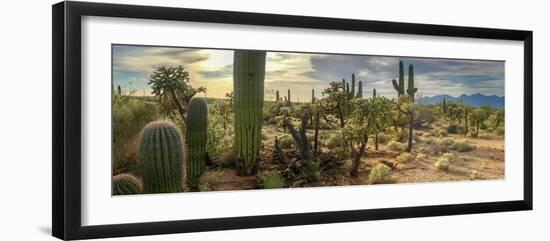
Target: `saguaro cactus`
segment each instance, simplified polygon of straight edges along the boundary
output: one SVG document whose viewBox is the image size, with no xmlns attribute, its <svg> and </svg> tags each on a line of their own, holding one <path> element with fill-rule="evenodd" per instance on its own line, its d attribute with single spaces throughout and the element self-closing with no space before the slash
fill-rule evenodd
<svg viewBox="0 0 550 241">
<path fill-rule="evenodd" d="M 418 88 L 415 88 L 414 85 L 414 68 L 412 64 L 409 65 L 408 80 L 407 93 L 412 102 L 416 101 L 415 100 L 415 93 L 417 92 Z"/>
<path fill-rule="evenodd" d="M 287 97 L 288 104 L 291 104 L 291 92 L 289 88 L 288 90 L 288 96 L 287 94 L 288 98 Z"/>
<path fill-rule="evenodd" d="M 140 194 L 143 190 L 143 186 L 139 180 L 133 176 L 129 174 L 118 174 L 112 178 L 112 195 L 123 195 Z"/>
<path fill-rule="evenodd" d="M 312 95 L 311 103 L 314 104 L 315 102 L 315 89 L 312 89 L 312 93 L 311 91 Z"/>
<path fill-rule="evenodd" d="M 401 61 L 399 61 L 399 83 L 397 83 L 395 79 L 392 79 L 392 83 L 394 87 L 394 88 L 398 93 L 398 97 L 404 94 L 405 94 L 404 79 L 404 71 L 403 62 Z"/>
<path fill-rule="evenodd" d="M 235 150 L 237 155 L 236 166 L 237 175 L 252 175 L 257 173 L 260 146 L 261 138 L 260 140 L 262 125 L 262 113 L 264 98 L 264 82 L 265 74 L 266 52 L 262 51 L 240 50 L 234 52 L 234 65 L 233 78 L 234 89 L 235 133 Z M 290 103 L 290 90 L 288 90 L 288 100 Z"/>
<path fill-rule="evenodd" d="M 142 132 L 139 144 L 138 153 L 138 162 L 143 169 L 143 178 L 144 192 L 149 193 L 161 193 L 178 192 L 182 191 L 182 163 L 184 156 L 182 140 L 179 133 L 176 128 L 171 122 L 165 121 L 155 121 L 146 125 Z"/>
<path fill-rule="evenodd" d="M 353 98 L 355 93 L 355 76 L 353 72 L 352 74 L 352 79 L 351 90 L 350 95 L 351 97 L 349 98 Z"/>
<path fill-rule="evenodd" d="M 205 161 L 207 150 L 207 142 L 208 136 L 207 132 L 208 122 L 208 111 L 207 104 L 204 98 L 196 97 L 191 99 L 188 105 L 186 128 L 187 162 L 187 180 L 192 186 L 196 184 L 198 179 L 205 169 Z"/>
<path fill-rule="evenodd" d="M 276 95 L 275 102 L 279 102 L 279 97 L 280 99 L 279 95 L 279 92 L 280 91 L 276 90 Z"/>
<path fill-rule="evenodd" d="M 373 98 L 376 98 L 377 93 L 375 87 L 373 90 Z"/>
<path fill-rule="evenodd" d="M 362 98 L 363 95 L 362 90 L 362 81 L 359 81 L 358 84 L 358 90 L 356 96 L 356 98 Z"/>
</svg>

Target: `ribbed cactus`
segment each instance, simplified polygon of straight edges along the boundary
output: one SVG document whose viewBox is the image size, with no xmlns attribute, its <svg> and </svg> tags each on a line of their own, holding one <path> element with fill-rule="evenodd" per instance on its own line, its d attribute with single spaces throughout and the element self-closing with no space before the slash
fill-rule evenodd
<svg viewBox="0 0 550 241">
<path fill-rule="evenodd" d="M 353 72 L 352 74 L 352 79 L 351 90 L 350 94 L 351 98 L 353 98 L 356 92 L 355 91 L 355 76 Z"/>
<path fill-rule="evenodd" d="M 408 76 L 408 80 L 407 93 L 412 102 L 416 101 L 415 100 L 415 95 L 418 89 L 414 87 L 414 68 L 412 64 L 410 64 L 409 67 Z"/>
<path fill-rule="evenodd" d="M 362 89 L 362 81 L 359 81 L 358 84 L 358 90 L 356 96 L 356 98 L 362 98 L 363 94 Z"/>
<path fill-rule="evenodd" d="M 112 178 L 112 195 L 125 195 L 138 194 L 142 193 L 143 189 L 143 187 L 141 183 L 138 179 L 133 176 L 129 174 L 118 174 Z"/>
<path fill-rule="evenodd" d="M 171 122 L 165 121 L 155 121 L 146 125 L 141 134 L 138 151 L 138 163 L 142 169 L 144 193 L 161 193 L 178 192 L 182 191 L 182 164 L 184 156 L 182 139 L 176 128 Z"/>
<path fill-rule="evenodd" d="M 392 79 L 392 83 L 394 87 L 394 88 L 398 93 L 398 97 L 405 94 L 404 79 L 404 71 L 403 62 L 401 61 L 399 61 L 399 83 L 397 83 L 395 79 Z"/>
<path fill-rule="evenodd" d="M 287 97 L 288 104 L 291 104 L 291 92 L 289 88 L 288 91 L 288 99 Z"/>
<path fill-rule="evenodd" d="M 188 105 L 186 127 L 187 163 L 187 180 L 191 185 L 195 185 L 198 179 L 205 169 L 205 159 L 207 151 L 207 142 L 208 136 L 207 132 L 208 124 L 208 111 L 207 104 L 204 98 L 195 97 L 190 100 Z"/>
<path fill-rule="evenodd" d="M 262 116 L 264 97 L 264 85 L 266 58 L 266 52 L 262 51 L 242 50 L 237 50 L 234 52 L 233 73 L 234 97 L 235 127 L 235 149 L 237 156 L 236 166 L 237 174 L 243 176 L 256 174 L 257 172 L 260 146 L 261 142 Z M 290 104 L 290 90 L 288 90 L 288 101 Z"/>
</svg>

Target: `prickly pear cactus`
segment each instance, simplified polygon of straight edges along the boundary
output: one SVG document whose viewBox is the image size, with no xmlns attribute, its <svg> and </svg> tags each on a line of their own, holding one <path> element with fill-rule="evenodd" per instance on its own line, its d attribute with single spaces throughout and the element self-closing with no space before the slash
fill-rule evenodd
<svg viewBox="0 0 550 241">
<path fill-rule="evenodd" d="M 118 174 L 112 178 L 112 195 L 125 195 L 138 194 L 142 193 L 143 189 L 143 187 L 140 181 L 135 177 L 129 174 Z"/>
<path fill-rule="evenodd" d="M 234 92 L 235 132 L 235 149 L 237 156 L 236 167 L 238 175 L 244 176 L 256 174 L 258 165 L 259 153 L 261 141 L 262 117 L 262 113 L 264 98 L 264 85 L 266 56 L 266 52 L 262 51 L 242 50 L 236 50 L 234 53 L 234 69 L 233 73 L 234 77 Z M 287 102 L 290 102 L 290 91 L 289 89 Z"/>
<path fill-rule="evenodd" d="M 192 184 L 196 184 L 198 179 L 205 169 L 205 160 L 207 149 L 207 142 L 208 136 L 207 132 L 208 122 L 208 111 L 207 104 L 204 98 L 196 97 L 191 99 L 188 105 L 186 126 L 187 164 L 187 180 Z"/>
<path fill-rule="evenodd" d="M 183 146 L 182 139 L 176 128 L 171 122 L 165 121 L 155 121 L 146 125 L 142 132 L 138 149 L 138 163 L 142 169 L 143 177 L 143 187 L 145 193 L 163 193 L 178 192 L 182 191 L 182 178 Z"/>
</svg>

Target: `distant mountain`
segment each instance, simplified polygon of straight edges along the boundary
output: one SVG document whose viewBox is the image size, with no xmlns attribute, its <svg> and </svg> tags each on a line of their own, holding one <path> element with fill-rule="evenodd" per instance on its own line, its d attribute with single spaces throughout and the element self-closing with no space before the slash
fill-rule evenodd
<svg viewBox="0 0 550 241">
<path fill-rule="evenodd" d="M 487 105 L 496 108 L 504 108 L 505 98 L 494 95 L 489 96 L 477 93 L 470 95 L 463 94 L 457 97 L 453 97 L 449 95 L 437 95 L 429 97 L 423 97 L 416 102 L 423 105 L 430 104 L 436 104 L 441 102 L 445 99 L 447 101 L 458 100 L 458 101 L 463 100 L 467 104 L 477 107 L 483 105 Z"/>
</svg>

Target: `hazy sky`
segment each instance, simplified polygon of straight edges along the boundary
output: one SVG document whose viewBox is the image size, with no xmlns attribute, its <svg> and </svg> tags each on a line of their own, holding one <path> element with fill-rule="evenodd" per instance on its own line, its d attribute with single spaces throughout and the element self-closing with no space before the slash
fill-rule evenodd
<svg viewBox="0 0 550 241">
<path fill-rule="evenodd" d="M 351 80 L 351 74 L 355 72 L 356 80 L 363 81 L 363 96 L 372 96 L 372 89 L 376 88 L 379 94 L 389 97 L 394 97 L 396 93 L 390 80 L 398 77 L 398 61 L 403 60 L 405 67 L 405 79 L 407 80 L 408 65 L 413 63 L 415 72 L 415 86 L 419 89 L 417 93 L 426 96 L 445 94 L 456 96 L 466 94 L 504 95 L 504 62 L 496 61 L 483 61 L 393 57 L 297 53 L 268 52 L 267 56 L 265 85 L 266 99 L 274 99 L 274 91 L 279 90 L 282 96 L 286 95 L 287 89 L 291 89 L 293 101 L 309 101 L 311 97 L 311 89 L 315 88 L 316 96 L 321 96 L 321 92 L 332 81 Z M 151 90 L 147 83 L 154 69 L 161 66 L 183 66 L 190 75 L 190 85 L 194 87 L 202 86 L 207 88 L 207 97 L 219 98 L 232 90 L 232 72 L 233 50 L 222 50 L 114 45 L 113 50 L 113 77 L 114 85 L 120 85 L 125 90 L 136 89 L 136 95 L 150 95 Z"/>
</svg>

